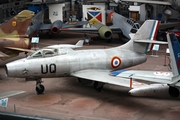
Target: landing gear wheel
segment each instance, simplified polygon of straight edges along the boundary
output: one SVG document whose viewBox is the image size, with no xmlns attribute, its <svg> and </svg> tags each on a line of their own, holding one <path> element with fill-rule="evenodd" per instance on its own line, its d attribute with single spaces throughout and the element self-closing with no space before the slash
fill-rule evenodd
<svg viewBox="0 0 180 120">
<path fill-rule="evenodd" d="M 100 82 L 94 81 L 93 87 L 99 92 L 102 92 L 102 89 L 104 85 L 105 84 Z"/>
<path fill-rule="evenodd" d="M 36 90 L 37 94 L 43 94 L 43 93 L 45 89 L 45 87 L 40 83 L 42 83 L 42 79 L 41 78 L 37 78 L 39 79 L 36 79 Z"/>
<path fill-rule="evenodd" d="M 37 85 L 36 88 L 37 95 L 38 94 L 43 94 L 44 90 L 45 90 L 44 86 L 40 84 L 41 85 Z"/>
</svg>

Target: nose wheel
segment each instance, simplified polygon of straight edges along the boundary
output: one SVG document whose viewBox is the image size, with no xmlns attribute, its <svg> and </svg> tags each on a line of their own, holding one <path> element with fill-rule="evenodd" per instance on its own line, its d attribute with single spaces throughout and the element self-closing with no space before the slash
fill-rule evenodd
<svg viewBox="0 0 180 120">
<path fill-rule="evenodd" d="M 45 90 L 45 87 L 41 84 L 42 82 L 41 78 L 40 80 L 39 78 L 36 82 L 36 90 L 37 94 L 43 94 L 44 90 Z"/>
</svg>

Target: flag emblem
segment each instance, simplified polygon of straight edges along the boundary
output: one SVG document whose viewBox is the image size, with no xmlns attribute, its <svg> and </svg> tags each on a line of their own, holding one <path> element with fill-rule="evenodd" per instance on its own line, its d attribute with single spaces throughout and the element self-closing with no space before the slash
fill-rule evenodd
<svg viewBox="0 0 180 120">
<path fill-rule="evenodd" d="M 99 22 L 102 22 L 102 15 L 101 8 L 95 7 L 89 7 L 91 8 L 87 8 L 87 15 L 89 23 L 92 24 Z"/>
</svg>

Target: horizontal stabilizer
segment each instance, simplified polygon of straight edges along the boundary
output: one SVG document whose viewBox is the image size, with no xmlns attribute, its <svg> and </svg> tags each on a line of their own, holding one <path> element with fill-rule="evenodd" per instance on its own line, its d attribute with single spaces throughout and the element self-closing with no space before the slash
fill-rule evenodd
<svg viewBox="0 0 180 120">
<path fill-rule="evenodd" d="M 75 45 L 78 47 L 82 47 L 84 43 L 84 40 L 79 40 Z"/>
<path fill-rule="evenodd" d="M 157 41 L 153 40 L 134 40 L 134 42 L 143 43 L 149 43 L 162 44 L 168 44 L 168 42 Z"/>
</svg>

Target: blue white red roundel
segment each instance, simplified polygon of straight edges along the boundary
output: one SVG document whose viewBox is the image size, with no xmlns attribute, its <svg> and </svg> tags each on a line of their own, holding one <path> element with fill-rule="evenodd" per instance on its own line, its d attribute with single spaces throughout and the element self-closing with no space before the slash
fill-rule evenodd
<svg viewBox="0 0 180 120">
<path fill-rule="evenodd" d="M 111 61 L 111 64 L 112 68 L 116 68 L 120 66 L 121 64 L 121 59 L 119 57 L 115 56 L 114 56 Z"/>
</svg>

